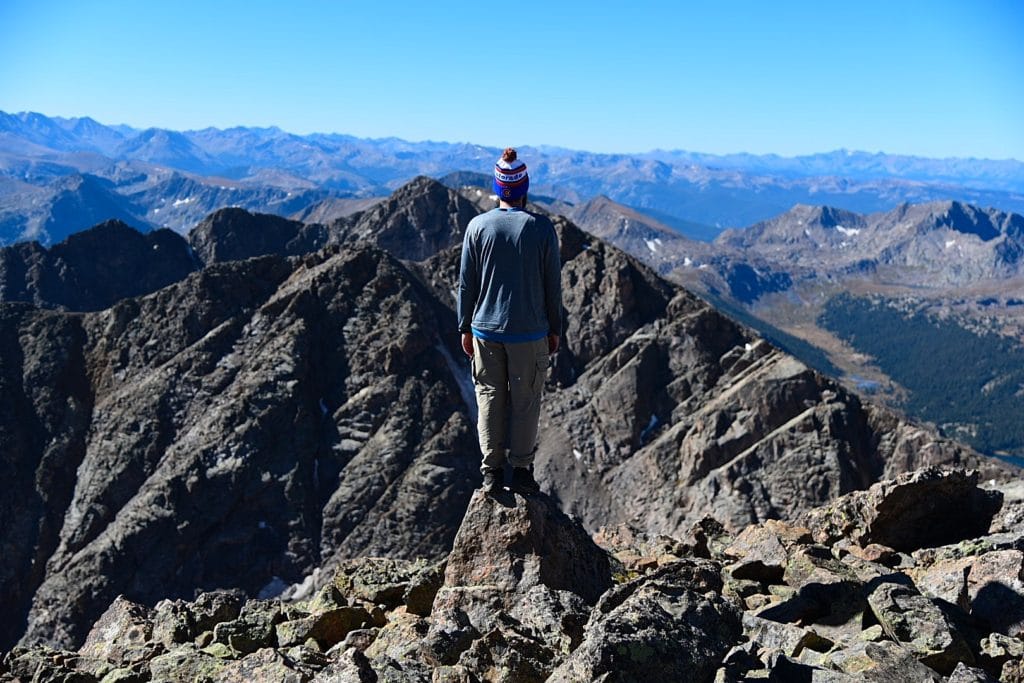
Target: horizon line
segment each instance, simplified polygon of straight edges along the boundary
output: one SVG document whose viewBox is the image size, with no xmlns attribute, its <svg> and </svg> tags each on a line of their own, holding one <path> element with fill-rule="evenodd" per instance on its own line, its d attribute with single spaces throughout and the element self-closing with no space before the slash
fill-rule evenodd
<svg viewBox="0 0 1024 683">
<path fill-rule="evenodd" d="M 699 156 L 725 158 L 742 156 L 794 160 L 841 154 L 852 156 L 858 155 L 891 157 L 937 161 L 975 161 L 999 163 L 1009 162 L 1024 165 L 1024 160 L 1013 157 L 997 158 L 974 156 L 927 156 L 879 150 L 872 151 L 842 147 L 810 153 L 789 155 L 776 152 L 766 152 L 762 153 L 745 151 L 725 152 L 706 152 L 689 149 L 656 147 L 645 151 L 619 152 L 603 152 L 566 147 L 551 143 L 530 143 L 512 146 L 521 149 L 534 149 L 543 153 L 545 149 L 573 153 L 584 153 L 597 156 L 642 157 L 658 154 L 686 154 Z M 89 119 L 107 128 L 123 127 L 141 133 L 151 130 L 159 130 L 177 133 L 196 133 L 211 130 L 222 132 L 238 129 L 247 130 L 276 130 L 295 137 L 306 138 L 317 136 L 341 136 L 368 141 L 382 141 L 393 140 L 409 144 L 438 144 L 471 146 L 500 151 L 502 147 L 467 141 L 434 140 L 430 139 L 412 140 L 393 135 L 377 137 L 363 136 L 337 131 L 315 131 L 307 133 L 299 133 L 287 130 L 276 124 L 266 125 L 247 125 L 239 124 L 223 127 L 211 125 L 200 128 L 170 128 L 158 126 L 147 126 L 142 128 L 126 123 L 104 123 L 89 115 L 75 116 L 52 115 L 30 110 L 11 112 L 0 110 L 0 114 L 11 116 L 38 115 L 50 119 L 77 120 Z"/>
</svg>

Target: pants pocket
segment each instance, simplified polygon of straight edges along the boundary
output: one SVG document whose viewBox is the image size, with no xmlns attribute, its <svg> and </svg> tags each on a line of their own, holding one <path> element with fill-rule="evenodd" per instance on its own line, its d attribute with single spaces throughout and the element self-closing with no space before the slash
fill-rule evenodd
<svg viewBox="0 0 1024 683">
<path fill-rule="evenodd" d="M 537 356 L 535 361 L 536 369 L 532 388 L 535 395 L 539 395 L 542 391 L 547 378 L 549 365 L 549 359 L 546 353 L 542 356 Z"/>
</svg>

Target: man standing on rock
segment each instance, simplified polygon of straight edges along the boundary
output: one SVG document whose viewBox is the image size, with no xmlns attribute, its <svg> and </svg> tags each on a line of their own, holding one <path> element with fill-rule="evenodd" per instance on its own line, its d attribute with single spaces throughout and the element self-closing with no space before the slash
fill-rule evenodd
<svg viewBox="0 0 1024 683">
<path fill-rule="evenodd" d="M 510 489 L 526 494 L 540 491 L 533 472 L 542 389 L 546 377 L 549 355 L 557 351 L 561 326 L 561 294 L 559 245 L 552 223 L 545 217 L 525 211 L 529 181 L 527 167 L 509 147 L 495 165 L 493 184 L 500 206 L 473 219 L 468 225 L 463 243 L 458 298 L 458 321 L 464 351 L 472 360 L 472 372 L 479 411 L 478 426 L 485 490 L 494 493 L 502 487 L 505 462 L 513 465 Z"/>
</svg>

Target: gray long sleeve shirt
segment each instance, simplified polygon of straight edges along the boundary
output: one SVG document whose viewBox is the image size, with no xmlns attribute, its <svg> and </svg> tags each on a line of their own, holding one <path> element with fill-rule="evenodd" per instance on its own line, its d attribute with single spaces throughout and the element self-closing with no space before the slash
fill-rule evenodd
<svg viewBox="0 0 1024 683">
<path fill-rule="evenodd" d="M 469 224 L 465 234 L 462 253 L 457 308 L 459 330 L 494 341 L 519 342 L 540 339 L 550 334 L 561 334 L 561 286 L 559 245 L 553 225 L 546 217 L 515 209 L 498 208 L 474 218 Z"/>
</svg>

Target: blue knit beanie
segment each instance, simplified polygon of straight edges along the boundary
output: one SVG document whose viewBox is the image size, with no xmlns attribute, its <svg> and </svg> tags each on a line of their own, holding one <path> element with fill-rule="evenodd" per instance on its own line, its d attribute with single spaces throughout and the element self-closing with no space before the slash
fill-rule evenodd
<svg viewBox="0 0 1024 683">
<path fill-rule="evenodd" d="M 506 148 L 501 158 L 497 161 L 494 172 L 494 180 L 493 184 L 494 190 L 500 200 L 509 201 L 515 201 L 525 196 L 529 187 L 529 178 L 526 165 L 521 161 L 517 160 L 517 151 L 512 148 Z"/>
</svg>

